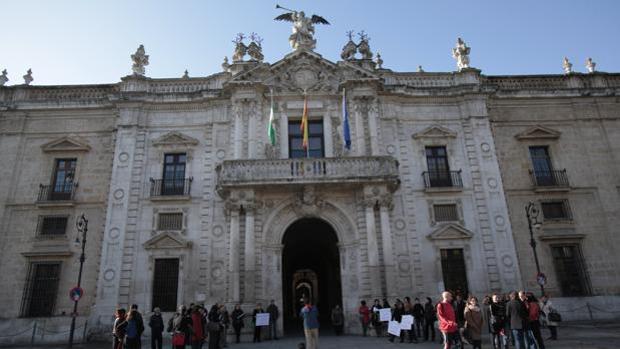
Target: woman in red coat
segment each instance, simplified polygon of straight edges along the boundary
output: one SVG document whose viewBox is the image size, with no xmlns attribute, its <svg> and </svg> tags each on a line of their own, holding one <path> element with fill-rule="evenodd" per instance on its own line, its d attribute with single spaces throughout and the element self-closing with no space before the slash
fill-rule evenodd
<svg viewBox="0 0 620 349">
<path fill-rule="evenodd" d="M 453 344 L 456 345 L 460 342 L 458 327 L 454 310 L 451 304 L 452 299 L 452 295 L 449 291 L 442 292 L 442 302 L 438 303 L 437 308 L 437 314 L 439 322 L 439 328 L 444 338 L 444 349 L 451 349 Z"/>
<path fill-rule="evenodd" d="M 201 314 L 198 306 L 193 306 L 191 317 L 192 321 L 192 336 L 191 341 L 192 349 L 200 349 L 205 338 L 204 336 L 202 314 Z"/>
<path fill-rule="evenodd" d="M 363 336 L 367 336 L 368 326 L 369 328 L 370 316 L 370 310 L 366 304 L 366 300 L 361 300 L 361 305 L 358 310 L 363 332 Z"/>
</svg>

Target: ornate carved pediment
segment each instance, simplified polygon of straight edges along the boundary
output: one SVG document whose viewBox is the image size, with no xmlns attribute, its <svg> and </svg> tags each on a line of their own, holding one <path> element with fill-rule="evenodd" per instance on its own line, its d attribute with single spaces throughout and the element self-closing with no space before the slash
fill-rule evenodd
<svg viewBox="0 0 620 349">
<path fill-rule="evenodd" d="M 187 146 L 194 146 L 198 144 L 198 140 L 194 138 L 179 132 L 174 131 L 165 134 L 153 141 L 153 146 L 167 146 L 172 145 L 176 146 L 180 145 Z"/>
<path fill-rule="evenodd" d="M 413 137 L 414 139 L 429 138 L 455 138 L 457 135 L 457 133 L 445 127 L 438 125 L 434 125 L 414 134 Z"/>
<path fill-rule="evenodd" d="M 181 236 L 177 233 L 171 232 L 165 232 L 155 236 L 144 243 L 144 248 L 148 250 L 153 249 L 170 249 L 189 248 L 192 246 L 191 242 L 187 240 Z"/>
<path fill-rule="evenodd" d="M 518 133 L 515 137 L 520 140 L 535 139 L 556 139 L 560 137 L 561 133 L 560 132 L 543 126 L 538 125 L 529 128 L 522 132 Z"/>
<path fill-rule="evenodd" d="M 43 152 L 88 152 L 91 148 L 87 143 L 76 139 L 71 137 L 66 136 L 47 143 L 41 146 Z"/>
<path fill-rule="evenodd" d="M 469 239 L 473 237 L 474 233 L 465 228 L 460 225 L 456 224 L 446 224 L 437 229 L 428 235 L 427 238 L 431 240 L 448 240 Z"/>
</svg>

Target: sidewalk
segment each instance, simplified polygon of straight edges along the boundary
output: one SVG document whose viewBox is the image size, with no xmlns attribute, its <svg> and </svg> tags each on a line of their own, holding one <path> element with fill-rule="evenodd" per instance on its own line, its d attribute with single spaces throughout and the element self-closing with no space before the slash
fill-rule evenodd
<svg viewBox="0 0 620 349">
<path fill-rule="evenodd" d="M 617 349 L 620 345 L 620 322 L 606 323 L 563 323 L 559 330 L 559 341 L 545 341 L 546 348 L 553 349 Z M 391 343 L 385 338 L 353 336 L 343 336 L 337 337 L 326 331 L 320 334 L 319 345 L 320 349 L 370 349 L 403 347 L 401 348 L 434 349 L 442 348 L 439 343 L 420 342 L 419 344 L 399 343 L 397 339 L 395 343 Z M 251 343 L 229 344 L 227 348 L 236 349 L 297 349 L 297 344 L 304 341 L 303 336 L 297 335 L 273 341 L 264 341 L 260 343 Z M 96 343 L 80 344 L 74 345 L 74 349 L 111 349 L 111 343 L 100 342 Z M 66 345 L 47 345 L 45 346 L 26 346 L 22 348 L 43 349 L 55 349 L 66 348 Z M 483 348 L 492 348 L 488 335 L 483 335 Z M 150 340 L 144 339 L 142 349 L 150 349 Z M 171 348 L 168 338 L 164 342 L 164 349 Z M 543 338 L 548 337 L 548 332 L 543 329 Z M 202 348 L 207 349 L 206 345 Z"/>
</svg>

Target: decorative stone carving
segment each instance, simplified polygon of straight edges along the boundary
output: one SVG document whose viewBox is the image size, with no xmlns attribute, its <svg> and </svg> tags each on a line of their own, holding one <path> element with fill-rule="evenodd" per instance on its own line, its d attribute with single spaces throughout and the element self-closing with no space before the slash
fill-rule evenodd
<svg viewBox="0 0 620 349">
<path fill-rule="evenodd" d="M 469 59 L 470 49 L 462 39 L 463 38 L 458 38 L 455 48 L 452 49 L 452 56 L 456 59 L 457 63 L 457 67 L 459 72 L 466 68 L 470 68 L 470 63 Z"/>
<path fill-rule="evenodd" d="M 229 61 L 227 56 L 225 56 L 223 60 L 223 62 L 221 66 L 223 71 L 228 71 L 230 66 Z"/>
<path fill-rule="evenodd" d="M 140 45 L 134 54 L 130 55 L 133 62 L 132 69 L 134 75 L 144 76 L 145 72 L 145 66 L 149 65 L 149 56 L 145 54 L 145 49 L 143 45 Z"/>
<path fill-rule="evenodd" d="M 181 133 L 176 131 L 172 131 L 174 132 L 169 132 L 161 136 L 153 141 L 153 146 L 163 146 L 180 145 L 188 147 L 197 145 L 200 142 L 194 138 Z"/>
<path fill-rule="evenodd" d="M 360 42 L 357 47 L 358 51 L 361 55 L 361 59 L 371 60 L 373 55 L 373 54 L 370 48 L 369 43 L 370 38 L 368 36 L 364 31 L 361 31 L 358 35 L 360 39 Z"/>
<path fill-rule="evenodd" d="M 447 224 L 442 226 L 428 235 L 427 238 L 431 240 L 442 240 L 465 239 L 471 239 L 475 234 L 460 225 L 456 224 Z"/>
<path fill-rule="evenodd" d="M 63 137 L 44 144 L 41 146 L 42 152 L 86 152 L 90 151 L 91 147 L 85 142 L 69 137 Z"/>
<path fill-rule="evenodd" d="M 322 17 L 317 15 L 312 15 L 312 17 L 306 17 L 304 12 L 285 9 L 289 12 L 276 17 L 275 20 L 289 21 L 293 23 L 292 32 L 289 38 L 289 42 L 292 48 L 295 50 L 303 49 L 312 50 L 316 47 L 316 41 L 313 37 L 315 31 L 314 28 L 314 24 L 324 24 L 329 25 L 329 22 Z M 283 9 L 282 7 L 277 7 Z"/>
<path fill-rule="evenodd" d="M 0 75 L 0 86 L 4 86 L 9 80 L 7 76 L 7 71 L 5 68 L 2 72 L 2 75 Z"/>
<path fill-rule="evenodd" d="M 455 138 L 457 135 L 457 133 L 447 128 L 440 125 L 434 125 L 414 134 L 413 137 L 414 139 L 429 138 Z"/>
<path fill-rule="evenodd" d="M 180 249 L 192 247 L 192 243 L 184 238 L 176 232 L 168 232 L 168 231 L 155 236 L 144 243 L 144 247 L 146 250 L 153 249 Z"/>
<path fill-rule="evenodd" d="M 245 40 L 245 35 L 242 33 L 238 33 L 236 37 L 233 41 L 234 44 L 235 42 L 235 49 L 232 57 L 233 63 L 242 62 L 245 55 L 246 55 L 248 48 L 243 42 L 244 38 Z"/>
<path fill-rule="evenodd" d="M 571 74 L 572 72 L 572 62 L 571 64 L 567 57 L 564 57 L 562 66 L 565 74 Z"/>
<path fill-rule="evenodd" d="M 425 72 L 423 69 L 422 65 L 418 65 L 417 71 L 418 73 L 422 73 Z"/>
<path fill-rule="evenodd" d="M 185 70 L 183 75 L 182 76 L 183 79 L 187 79 L 189 78 L 188 71 L 189 70 Z"/>
<path fill-rule="evenodd" d="M 30 69 L 28 69 L 27 74 L 23 76 L 25 86 L 26 85 L 30 85 L 30 83 L 34 80 L 32 76 L 32 70 Z"/>
<path fill-rule="evenodd" d="M 382 69 L 383 60 L 379 52 L 378 51 L 375 58 L 376 68 L 377 69 Z"/>
<path fill-rule="evenodd" d="M 585 65 L 588 72 L 589 73 L 594 73 L 595 71 L 596 63 L 591 59 L 593 58 L 588 58 L 586 61 Z"/>
<path fill-rule="evenodd" d="M 251 59 L 258 62 L 262 62 L 264 58 L 264 56 L 262 53 L 262 43 L 263 39 L 259 37 L 256 33 L 251 33 L 250 38 L 252 40 L 251 42 L 247 48 L 247 52 Z"/>
<path fill-rule="evenodd" d="M 353 31 L 347 31 L 348 41 L 343 48 L 341 54 L 341 58 L 344 60 L 353 60 L 355 57 L 356 52 L 357 54 L 357 46 L 353 41 L 352 39 Z"/>
<path fill-rule="evenodd" d="M 279 156 L 279 150 L 277 146 L 269 143 L 266 143 L 265 146 L 265 155 L 267 159 L 277 159 Z"/>
<path fill-rule="evenodd" d="M 557 139 L 561 136 L 561 132 L 554 130 L 544 126 L 536 125 L 525 130 L 514 136 L 519 140 L 544 139 Z"/>
</svg>

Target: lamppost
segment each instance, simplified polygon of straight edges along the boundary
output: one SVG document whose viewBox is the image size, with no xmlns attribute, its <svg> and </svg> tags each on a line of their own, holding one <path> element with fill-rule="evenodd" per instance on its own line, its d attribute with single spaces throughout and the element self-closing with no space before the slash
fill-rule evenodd
<svg viewBox="0 0 620 349">
<path fill-rule="evenodd" d="M 541 273 L 539 261 L 536 249 L 537 244 L 534 235 L 534 229 L 538 230 L 542 225 L 542 221 L 539 221 L 540 211 L 536 205 L 531 201 L 525 207 L 528 224 L 529 231 L 530 235 L 530 245 L 533 251 L 537 274 L 536 278 L 541 290 L 541 296 L 544 295 L 544 286 L 546 279 L 543 273 Z"/>
<path fill-rule="evenodd" d="M 76 320 L 77 314 L 78 303 L 81 296 L 81 281 L 83 269 L 83 265 L 85 261 L 85 253 L 86 239 L 88 228 L 88 221 L 85 217 L 83 212 L 76 221 L 76 226 L 78 234 L 75 241 L 79 244 L 80 242 L 80 238 L 79 234 L 81 233 L 81 247 L 80 264 L 77 285 L 75 289 L 80 293 L 74 297 L 74 306 L 72 315 L 72 320 L 70 329 L 69 340 L 69 348 L 72 348 Z"/>
</svg>

